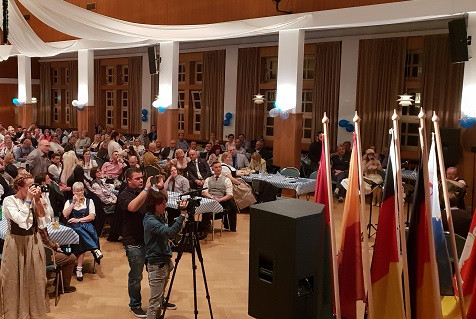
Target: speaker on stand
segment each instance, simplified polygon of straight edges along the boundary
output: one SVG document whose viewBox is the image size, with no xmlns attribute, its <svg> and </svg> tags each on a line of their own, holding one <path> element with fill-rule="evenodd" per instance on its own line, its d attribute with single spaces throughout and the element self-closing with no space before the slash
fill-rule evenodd
<svg viewBox="0 0 476 319">
<path fill-rule="evenodd" d="M 458 63 L 465 62 L 469 60 L 468 51 L 468 38 L 467 34 L 466 21 L 464 18 L 448 21 L 449 39 L 450 43 L 451 63 Z"/>
<path fill-rule="evenodd" d="M 149 70 L 150 74 L 156 74 L 158 73 L 157 62 L 158 61 L 156 52 L 155 47 L 156 46 L 149 46 L 148 49 L 148 54 Z"/>
</svg>

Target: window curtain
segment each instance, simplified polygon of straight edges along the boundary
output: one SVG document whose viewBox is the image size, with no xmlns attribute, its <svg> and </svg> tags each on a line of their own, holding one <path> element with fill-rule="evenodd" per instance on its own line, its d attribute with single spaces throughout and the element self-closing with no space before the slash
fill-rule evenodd
<svg viewBox="0 0 476 319">
<path fill-rule="evenodd" d="M 158 92 L 159 74 L 152 74 L 151 77 L 151 99 L 150 103 L 152 104 L 152 103 L 158 95 Z M 157 127 L 158 110 L 157 108 L 153 107 L 151 107 L 150 115 L 149 117 L 150 125 L 156 125 Z"/>
<path fill-rule="evenodd" d="M 428 35 L 424 37 L 423 64 L 423 87 L 421 101 L 422 105 L 427 113 L 427 126 L 432 128 L 431 118 L 434 110 L 439 117 L 441 127 L 456 127 L 461 117 L 461 104 L 464 68 L 464 63 L 452 64 L 450 58 L 449 38 L 447 34 L 441 34 L 439 35 Z M 430 134 L 431 130 L 426 130 Z"/>
<path fill-rule="evenodd" d="M 314 129 L 313 140 L 318 131 L 323 131 L 322 120 L 323 115 L 325 111 L 329 119 L 329 141 L 332 148 L 336 147 L 337 141 L 338 123 L 339 98 L 341 63 L 341 42 L 317 43 L 316 58 L 316 69 L 315 73 L 316 77 L 314 91 L 314 106 L 313 111 Z"/>
<path fill-rule="evenodd" d="M 74 100 L 78 98 L 78 62 L 79 61 L 75 60 L 73 61 L 69 61 L 68 63 L 68 67 L 70 71 L 70 76 L 69 89 L 71 94 L 70 99 L 70 103 Z M 77 118 L 77 111 L 78 113 L 77 107 L 76 107 L 71 104 L 70 105 L 70 125 L 77 128 L 78 127 Z"/>
<path fill-rule="evenodd" d="M 128 92 L 129 96 L 129 125 L 130 133 L 135 134 L 141 134 L 141 128 L 142 90 L 142 56 L 134 56 L 128 58 L 129 76 Z"/>
<path fill-rule="evenodd" d="M 51 89 L 50 62 L 40 62 L 40 93 L 39 106 L 37 114 L 37 124 L 40 126 L 44 126 L 48 127 L 51 126 L 51 112 L 52 108 L 51 97 Z"/>
<path fill-rule="evenodd" d="M 381 152 L 382 148 L 388 146 L 389 140 L 388 130 L 392 125 L 391 120 L 391 116 L 395 108 L 399 107 L 397 100 L 399 94 L 403 94 L 404 84 L 404 70 L 406 51 L 406 38 L 400 38 L 371 39 L 361 40 L 360 39 L 356 103 L 356 108 L 361 118 L 361 134 L 363 150 L 375 145 L 377 152 Z"/>
<path fill-rule="evenodd" d="M 236 102 L 236 115 L 235 132 L 238 134 L 244 133 L 248 140 L 256 139 L 263 136 L 264 114 L 264 105 L 260 105 L 254 104 L 253 100 L 254 95 L 259 93 L 260 67 L 260 63 L 259 48 L 243 48 L 238 51 L 237 93 Z"/>
<path fill-rule="evenodd" d="M 222 122 L 224 117 L 224 99 L 225 65 L 225 50 L 218 50 L 214 51 L 208 51 L 204 53 L 203 60 L 203 81 L 201 125 L 200 136 L 202 140 L 208 140 L 211 132 L 220 138 L 223 134 L 223 126 Z"/>
<path fill-rule="evenodd" d="M 94 91 L 95 95 L 94 102 L 95 112 L 95 116 L 97 123 L 103 125 L 105 128 L 106 118 L 105 105 L 100 102 L 103 100 L 101 94 L 101 85 L 102 81 L 101 80 L 103 76 L 101 73 L 100 60 L 95 58 L 94 63 Z"/>
</svg>

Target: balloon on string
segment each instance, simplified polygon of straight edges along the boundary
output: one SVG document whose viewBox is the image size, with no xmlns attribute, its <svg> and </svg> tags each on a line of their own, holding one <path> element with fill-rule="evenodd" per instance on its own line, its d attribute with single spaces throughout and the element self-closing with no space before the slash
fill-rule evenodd
<svg viewBox="0 0 476 319">
<path fill-rule="evenodd" d="M 224 127 L 225 126 L 229 126 L 230 124 L 230 123 L 229 119 L 224 119 L 223 122 Z"/>
<path fill-rule="evenodd" d="M 289 113 L 286 111 L 281 111 L 279 115 L 279 116 L 282 117 L 280 118 L 285 120 L 289 118 Z"/>
<path fill-rule="evenodd" d="M 231 112 L 227 112 L 225 115 L 225 118 L 229 120 L 231 120 L 233 116 Z"/>
<path fill-rule="evenodd" d="M 142 115 L 147 116 L 148 114 L 148 110 L 146 109 L 142 109 L 141 112 Z"/>
<path fill-rule="evenodd" d="M 464 116 L 460 121 L 460 125 L 464 128 L 470 128 L 476 124 L 476 118 L 474 117 Z"/>
<path fill-rule="evenodd" d="M 349 123 L 349 121 L 344 119 L 340 120 L 338 123 L 339 127 L 346 128 Z"/>
<path fill-rule="evenodd" d="M 158 109 L 160 113 L 164 113 L 166 109 L 165 107 L 161 106 L 159 106 Z"/>
<path fill-rule="evenodd" d="M 72 103 L 73 106 L 78 107 L 79 103 L 77 100 L 73 100 Z"/>
<path fill-rule="evenodd" d="M 21 103 L 19 101 L 18 98 L 13 98 L 12 101 L 13 104 L 17 106 Z"/>
<path fill-rule="evenodd" d="M 147 115 L 143 115 L 141 119 L 143 121 L 141 122 L 146 122 L 148 118 L 147 119 Z"/>
<path fill-rule="evenodd" d="M 280 113 L 280 112 L 277 108 L 273 108 L 269 111 L 269 115 L 274 118 L 275 117 L 277 117 Z"/>
<path fill-rule="evenodd" d="M 352 123 L 348 123 L 345 127 L 347 132 L 353 132 L 354 130 L 354 125 Z"/>
</svg>

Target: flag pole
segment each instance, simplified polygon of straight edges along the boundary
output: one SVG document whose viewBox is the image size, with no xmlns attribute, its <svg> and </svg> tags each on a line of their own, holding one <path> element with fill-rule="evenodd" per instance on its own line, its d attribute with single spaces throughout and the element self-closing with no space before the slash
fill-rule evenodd
<svg viewBox="0 0 476 319">
<path fill-rule="evenodd" d="M 464 299 L 462 293 L 462 279 L 460 273 L 460 268 L 458 258 L 454 229 L 452 216 L 450 208 L 448 193 L 447 181 L 445 173 L 445 167 L 443 155 L 442 147 L 439 124 L 439 118 L 434 111 L 432 119 L 434 126 L 435 133 L 436 137 L 436 142 L 438 154 L 438 159 L 442 185 L 445 207 L 446 214 L 448 223 L 448 227 L 450 234 L 450 238 L 452 249 L 452 256 L 454 261 L 454 265 L 459 298 L 459 302 L 462 319 L 466 318 L 464 303 Z"/>
<path fill-rule="evenodd" d="M 330 157 L 330 153 L 328 133 L 328 129 L 329 119 L 324 111 L 324 115 L 322 119 L 323 127 L 325 153 L 326 167 L 327 190 L 328 192 L 328 208 L 330 224 L 331 246 L 331 250 L 333 273 L 334 298 L 336 314 L 336 319 L 341 319 L 340 299 L 338 274 L 337 255 L 334 220 L 333 207 L 332 183 L 331 174 Z"/>
<path fill-rule="evenodd" d="M 368 312 L 370 318 L 373 318 L 373 298 L 371 282 L 370 265 L 370 258 L 369 251 L 368 238 L 366 235 L 366 227 L 367 223 L 365 221 L 365 198 L 364 185 L 362 165 L 362 152 L 361 148 L 360 127 L 360 122 L 361 120 L 356 111 L 353 120 L 355 124 L 355 129 L 357 148 L 357 156 L 359 175 L 360 201 L 360 221 L 361 229 L 364 245 L 362 252 L 364 284 L 367 292 Z"/>
<path fill-rule="evenodd" d="M 411 308 L 410 295 L 409 280 L 408 265 L 407 254 L 406 239 L 404 214 L 403 193 L 404 195 L 401 168 L 400 139 L 399 122 L 399 116 L 394 108 L 394 114 L 392 115 L 394 144 L 396 149 L 395 154 L 395 160 L 397 183 L 397 192 L 399 219 L 400 247 L 402 255 L 403 275 L 405 302 L 405 307 L 406 319 L 411 319 Z"/>
<path fill-rule="evenodd" d="M 419 131 L 421 148 L 422 156 L 422 164 L 424 181 L 425 201 L 425 212 L 428 226 L 430 255 L 430 261 L 436 261 L 436 255 L 435 248 L 433 227 L 432 222 L 432 217 L 430 199 L 429 179 L 428 164 L 428 149 L 426 137 L 426 126 L 425 122 L 426 118 L 426 114 L 424 112 L 422 107 L 418 116 L 420 120 L 420 126 Z M 433 275 L 433 281 L 437 287 L 434 291 L 434 300 L 438 300 L 438 303 L 440 303 L 439 283 L 438 270 L 432 271 Z M 439 317 L 434 319 L 441 319 L 441 307 L 440 305 Z M 436 264 L 429 263 L 431 267 L 436 267 Z M 432 296 L 427 296 L 430 298 Z"/>
</svg>

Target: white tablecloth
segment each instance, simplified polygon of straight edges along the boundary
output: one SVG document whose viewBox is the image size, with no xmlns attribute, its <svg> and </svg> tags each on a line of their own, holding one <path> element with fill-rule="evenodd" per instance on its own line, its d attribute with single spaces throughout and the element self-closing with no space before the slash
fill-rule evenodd
<svg viewBox="0 0 476 319">
<path fill-rule="evenodd" d="M 223 211 L 223 207 L 215 200 L 207 198 L 202 198 L 200 202 L 200 205 L 196 208 L 196 212 L 197 214 L 206 213 L 218 213 Z M 172 192 L 168 192 L 168 196 L 167 207 L 177 209 L 178 206 L 177 201 L 179 201 L 179 193 Z M 188 197 L 184 197 L 185 200 Z"/>
<path fill-rule="evenodd" d="M 60 244 L 61 245 L 79 244 L 79 237 L 77 233 L 72 229 L 66 226 L 60 225 L 58 229 L 54 229 L 51 224 L 47 226 L 48 233 L 52 241 Z M 0 238 L 3 239 L 5 238 L 8 227 L 8 223 L 7 220 L 0 220 Z"/>
<path fill-rule="evenodd" d="M 266 181 L 279 188 L 286 189 L 294 189 L 298 195 L 314 192 L 316 180 L 314 179 L 301 178 L 287 177 L 282 175 L 274 174 L 251 174 L 247 176 L 241 176 L 242 179 L 249 183 L 254 179 Z"/>
</svg>

